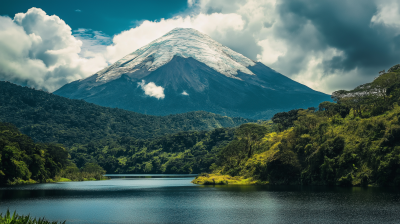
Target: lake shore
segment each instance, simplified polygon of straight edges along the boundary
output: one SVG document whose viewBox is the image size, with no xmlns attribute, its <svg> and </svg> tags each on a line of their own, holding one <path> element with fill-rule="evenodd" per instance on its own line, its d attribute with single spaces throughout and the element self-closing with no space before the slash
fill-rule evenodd
<svg viewBox="0 0 400 224">
<path fill-rule="evenodd" d="M 32 184 L 49 183 L 68 182 L 72 182 L 89 181 L 93 181 L 108 180 L 112 178 L 107 177 L 99 178 L 101 179 L 91 178 L 85 178 L 77 180 L 73 180 L 66 178 L 60 177 L 62 178 L 54 179 L 48 179 L 44 182 L 41 182 L 30 179 L 28 180 L 17 179 L 12 182 L 10 182 L 3 186 L 8 186 L 27 185 Z M 0 186 L 2 186 L 1 184 Z"/>
</svg>

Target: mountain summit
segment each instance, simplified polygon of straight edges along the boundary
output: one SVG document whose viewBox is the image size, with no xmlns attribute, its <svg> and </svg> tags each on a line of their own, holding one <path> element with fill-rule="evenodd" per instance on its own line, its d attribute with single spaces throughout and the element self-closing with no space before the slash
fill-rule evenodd
<svg viewBox="0 0 400 224">
<path fill-rule="evenodd" d="M 124 57 L 111 66 L 98 72 L 97 82 L 103 83 L 118 78 L 123 74 L 132 73 L 143 67 L 148 71 L 153 71 L 166 64 L 172 60 L 174 56 L 179 56 L 185 58 L 192 58 L 204 64 L 222 74 L 228 77 L 239 79 L 235 76 L 240 71 L 250 75 L 254 75 L 247 67 L 255 65 L 255 62 L 213 40 L 208 36 L 192 28 L 176 28 L 160 38 Z"/>
<path fill-rule="evenodd" d="M 54 93 L 68 98 L 81 99 L 104 106 L 115 107 L 148 114 L 159 115 L 164 115 L 202 110 L 229 116 L 238 116 L 257 119 L 267 119 L 277 112 L 297 108 L 316 106 L 323 101 L 330 100 L 329 95 L 315 91 L 280 74 L 259 62 L 255 62 L 242 55 L 215 41 L 208 36 L 190 28 L 176 28 L 147 45 L 124 57 L 110 66 L 85 79 L 66 84 Z"/>
</svg>

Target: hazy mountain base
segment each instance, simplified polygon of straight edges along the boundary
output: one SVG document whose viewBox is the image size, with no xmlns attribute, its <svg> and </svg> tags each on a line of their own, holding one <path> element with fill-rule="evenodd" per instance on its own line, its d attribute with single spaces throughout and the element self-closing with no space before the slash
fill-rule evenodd
<svg viewBox="0 0 400 224">
<path fill-rule="evenodd" d="M 236 132 L 234 140 L 221 150 L 216 164 L 211 167 L 214 174 L 223 175 L 238 176 L 245 179 L 249 178 L 256 183 L 265 181 L 271 184 L 295 184 L 359 186 L 359 185 L 400 186 L 400 124 L 399 120 L 400 110 L 398 103 L 400 99 L 400 66 L 395 66 L 387 73 L 383 74 L 371 83 L 363 85 L 351 91 L 338 91 L 333 94 L 337 104 L 328 102 L 320 103 L 319 112 L 312 110 L 298 110 L 294 113 L 288 112 L 285 117 L 280 115 L 275 128 L 278 129 L 294 126 L 281 132 L 266 133 L 263 126 L 253 124 L 252 127 L 243 124 Z M 194 182 L 202 183 L 200 175 Z M 214 175 L 214 179 L 220 178 Z"/>
</svg>

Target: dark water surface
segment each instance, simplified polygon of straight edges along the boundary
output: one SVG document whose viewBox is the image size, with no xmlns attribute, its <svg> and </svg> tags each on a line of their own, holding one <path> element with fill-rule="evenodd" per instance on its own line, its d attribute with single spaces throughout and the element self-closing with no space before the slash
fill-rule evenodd
<svg viewBox="0 0 400 224">
<path fill-rule="evenodd" d="M 45 217 L 50 220 L 67 221 L 67 223 L 345 223 L 400 223 L 400 191 L 392 188 L 350 188 L 259 186 L 200 186 L 191 184 L 192 177 L 160 178 L 116 178 L 104 181 L 70 182 L 19 186 L 13 187 L 0 188 L 0 212 L 5 212 L 8 208 L 12 211 L 16 210 L 20 214 L 30 214 L 37 217 Z"/>
</svg>

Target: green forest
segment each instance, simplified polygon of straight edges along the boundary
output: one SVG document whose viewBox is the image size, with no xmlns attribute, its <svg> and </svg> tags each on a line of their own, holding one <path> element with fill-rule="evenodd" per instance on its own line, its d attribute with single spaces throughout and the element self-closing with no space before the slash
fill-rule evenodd
<svg viewBox="0 0 400 224">
<path fill-rule="evenodd" d="M 212 175 L 202 175 L 193 182 L 198 183 L 216 183 L 216 177 L 225 175 L 234 176 L 244 179 L 248 178 L 256 182 L 274 184 L 330 185 L 353 186 L 400 186 L 400 124 L 399 120 L 400 110 L 400 65 L 396 65 L 378 77 L 372 82 L 360 86 L 350 91 L 341 90 L 333 93 L 332 97 L 335 102 L 324 102 L 320 104 L 318 109 L 314 108 L 295 110 L 276 114 L 272 119 L 274 123 L 274 132 L 269 132 L 265 126 L 256 124 L 246 124 L 237 129 L 233 140 L 219 151 L 217 162 L 212 167 Z M 228 181 L 221 178 L 219 184 L 223 184 Z"/>
<path fill-rule="evenodd" d="M 49 142 L 60 143 L 67 147 L 77 144 L 85 144 L 91 141 L 107 138 L 132 137 L 139 139 L 145 139 L 152 138 L 184 131 L 195 131 L 212 130 L 216 128 L 230 127 L 234 127 L 247 122 L 252 122 L 252 120 L 241 118 L 232 118 L 202 111 L 191 112 L 187 113 L 165 116 L 151 116 L 115 108 L 109 108 L 100 106 L 80 100 L 72 100 L 49 93 L 27 87 L 23 87 L 7 82 L 0 81 L 0 122 L 5 122 L 14 124 L 21 132 L 31 137 L 36 141 L 41 142 Z"/>
<path fill-rule="evenodd" d="M 12 124 L 0 122 L 0 185 L 10 185 L 48 182 L 72 180 L 80 181 L 81 180 L 97 180 L 104 179 L 105 170 L 95 163 L 85 163 L 80 170 L 75 164 L 70 161 L 68 151 L 62 145 L 53 143 L 36 143 L 28 136 L 23 134 Z"/>
<path fill-rule="evenodd" d="M 131 137 L 111 138 L 93 141 L 86 144 L 77 144 L 71 147 L 69 152 L 71 156 L 71 160 L 79 167 L 87 163 L 97 163 L 105 169 L 109 173 L 150 173 L 154 174 L 161 173 L 165 173 L 169 174 L 173 173 L 184 174 L 193 173 L 210 172 L 209 168 L 216 160 L 216 156 L 220 149 L 231 141 L 234 135 L 234 128 L 218 128 L 211 131 L 187 132 L 183 132 L 167 135 L 152 139 L 136 139 Z"/>
</svg>

